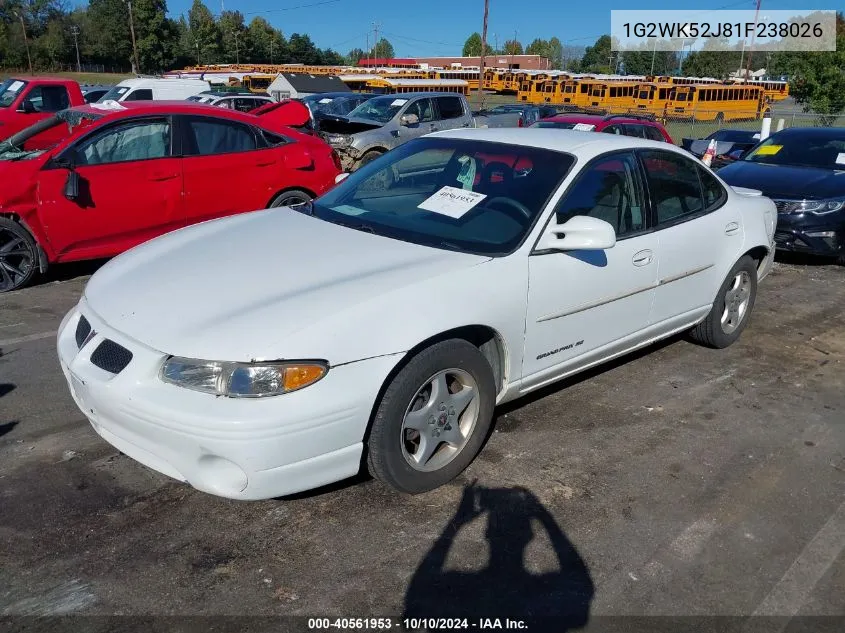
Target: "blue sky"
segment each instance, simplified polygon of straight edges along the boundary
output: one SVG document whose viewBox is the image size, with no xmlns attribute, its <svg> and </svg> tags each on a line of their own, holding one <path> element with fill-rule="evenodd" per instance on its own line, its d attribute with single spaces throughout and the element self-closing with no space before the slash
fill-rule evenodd
<svg viewBox="0 0 845 633">
<path fill-rule="evenodd" d="M 330 47 L 343 54 L 354 47 L 365 48 L 367 34 L 372 42 L 373 22 L 380 24 L 380 33 L 392 42 L 398 56 L 460 55 L 464 40 L 474 31 L 481 31 L 484 0 L 222 0 L 226 10 L 240 10 L 248 23 L 255 15 L 263 16 L 287 36 L 292 32 L 308 33 L 320 48 Z M 488 36 L 492 46 L 496 35 L 500 45 L 517 31 L 517 38 L 525 45 L 535 38 L 557 37 L 566 44 L 580 46 L 592 44 L 598 35 L 609 32 L 611 9 L 679 9 L 702 10 L 702 20 L 715 9 L 750 9 L 755 7 L 755 0 L 639 0 L 634 4 L 621 0 L 490 0 Z M 762 9 L 835 9 L 839 3 L 812 0 L 762 0 Z M 193 0 L 168 0 L 169 11 L 174 17 L 187 12 Z M 221 0 L 204 0 L 215 15 L 221 11 Z"/>
</svg>

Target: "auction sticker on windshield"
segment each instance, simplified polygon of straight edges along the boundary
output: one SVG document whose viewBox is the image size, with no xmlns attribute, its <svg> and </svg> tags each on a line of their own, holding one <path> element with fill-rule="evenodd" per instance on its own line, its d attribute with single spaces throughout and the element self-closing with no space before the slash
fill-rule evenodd
<svg viewBox="0 0 845 633">
<path fill-rule="evenodd" d="M 21 81 L 15 81 L 9 85 L 8 89 L 12 92 L 16 92 L 25 84 Z"/>
<path fill-rule="evenodd" d="M 391 107 L 396 106 L 401 106 L 407 103 L 409 101 L 406 99 L 396 99 L 390 103 Z"/>
<path fill-rule="evenodd" d="M 591 131 L 595 129 L 595 125 L 582 123 L 578 123 L 571 129 L 578 131 Z"/>
<path fill-rule="evenodd" d="M 775 155 L 782 149 L 783 145 L 769 145 L 759 147 L 754 153 L 754 155 L 763 156 Z"/>
<path fill-rule="evenodd" d="M 842 165 L 845 165 L 845 153 L 838 153 L 835 163 Z"/>
<path fill-rule="evenodd" d="M 460 218 L 477 205 L 486 197 L 486 195 L 449 186 L 445 186 L 418 205 L 418 208 L 455 218 Z"/>
</svg>

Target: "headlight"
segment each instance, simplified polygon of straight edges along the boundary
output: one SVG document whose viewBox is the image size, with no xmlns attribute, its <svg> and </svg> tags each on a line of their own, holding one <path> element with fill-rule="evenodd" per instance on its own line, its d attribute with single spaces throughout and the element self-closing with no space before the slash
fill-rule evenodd
<svg viewBox="0 0 845 633">
<path fill-rule="evenodd" d="M 166 360 L 161 369 L 160 376 L 163 381 L 189 389 L 222 396 L 251 398 L 278 395 L 295 391 L 315 383 L 325 376 L 329 368 L 325 361 L 296 361 L 261 363 L 243 363 L 208 361 L 176 357 L 171 357 Z"/>
<path fill-rule="evenodd" d="M 345 147 L 351 144 L 352 140 L 352 137 L 348 135 L 338 134 L 327 134 L 325 137 L 326 140 L 330 145 L 340 147 Z"/>
<path fill-rule="evenodd" d="M 812 213 L 818 215 L 822 215 L 838 211 L 845 207 L 845 199 L 827 199 L 825 200 L 806 200 L 782 201 L 779 210 L 783 213 Z"/>
</svg>

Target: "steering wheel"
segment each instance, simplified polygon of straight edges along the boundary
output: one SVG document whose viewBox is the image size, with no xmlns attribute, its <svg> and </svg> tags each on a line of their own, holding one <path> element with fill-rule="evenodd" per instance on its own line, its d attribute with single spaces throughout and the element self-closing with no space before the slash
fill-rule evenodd
<svg viewBox="0 0 845 633">
<path fill-rule="evenodd" d="M 498 196 L 490 199 L 484 202 L 484 206 L 487 207 L 491 206 L 495 203 L 503 203 L 510 210 L 502 209 L 507 213 L 516 217 L 517 220 L 530 220 L 532 215 L 530 210 L 524 205 L 518 201 L 508 197 Z M 512 213 L 514 210 L 518 212 L 518 216 L 516 213 Z"/>
</svg>

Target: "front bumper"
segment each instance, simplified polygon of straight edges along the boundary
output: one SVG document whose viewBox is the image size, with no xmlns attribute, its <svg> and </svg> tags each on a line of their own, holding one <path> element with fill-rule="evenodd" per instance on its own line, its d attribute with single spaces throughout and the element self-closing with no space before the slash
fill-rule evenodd
<svg viewBox="0 0 845 633">
<path fill-rule="evenodd" d="M 365 431 L 380 385 L 397 360 L 394 356 L 371 359 L 332 368 L 320 382 L 296 392 L 275 397 L 252 399 L 218 397 L 167 384 L 157 377 L 166 354 L 143 345 L 108 326 L 83 301 L 65 317 L 58 332 L 57 347 L 62 368 L 75 401 L 100 436 L 128 456 L 153 469 L 209 493 L 233 499 L 266 499 L 303 491 L 354 476 L 359 470 Z M 132 359 L 124 370 L 114 374 L 91 363 L 92 354 L 106 338 L 131 351 Z M 79 349 L 74 335 L 82 312 L 96 333 Z"/>
<path fill-rule="evenodd" d="M 775 238 L 776 248 L 783 251 L 798 252 L 823 256 L 836 257 L 845 254 L 845 220 L 840 219 L 843 214 L 837 213 L 840 218 L 832 217 L 828 220 L 818 216 L 781 214 L 779 215 Z M 818 235 L 822 233 L 830 233 L 831 235 Z"/>
</svg>

